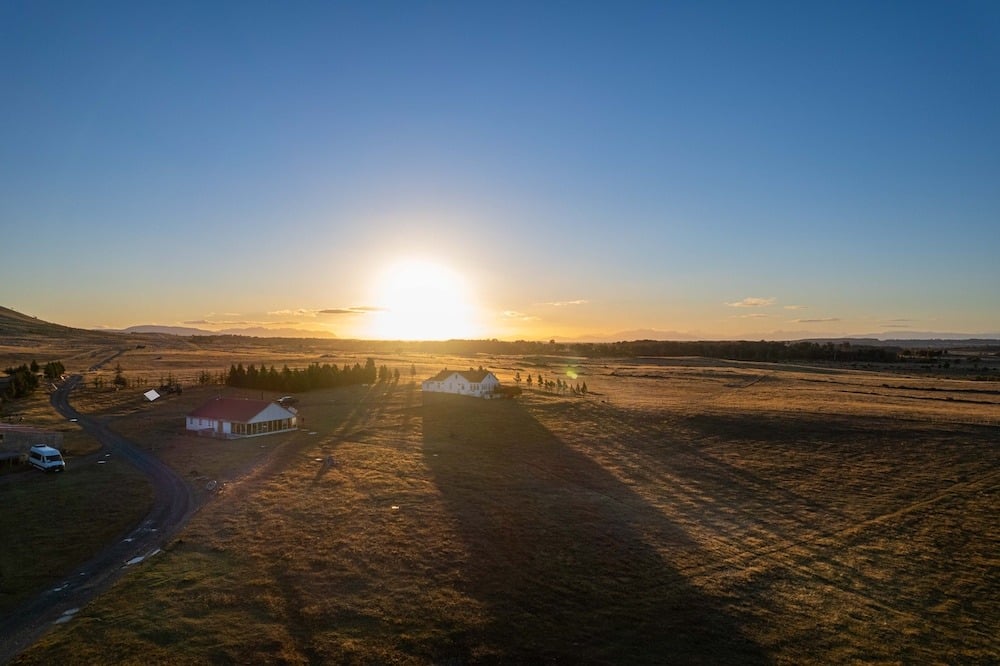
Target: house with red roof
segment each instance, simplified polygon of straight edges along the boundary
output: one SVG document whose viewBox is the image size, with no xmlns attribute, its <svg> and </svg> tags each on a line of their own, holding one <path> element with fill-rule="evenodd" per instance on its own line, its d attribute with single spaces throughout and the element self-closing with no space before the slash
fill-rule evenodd
<svg viewBox="0 0 1000 666">
<path fill-rule="evenodd" d="M 251 437 L 294 430 L 297 428 L 297 412 L 292 408 L 288 408 L 271 401 L 233 398 L 216 397 L 188 414 L 186 418 L 186 429 L 202 435 L 224 438 Z"/>
<path fill-rule="evenodd" d="M 471 369 L 466 371 L 443 370 L 434 376 L 422 382 L 422 392 L 438 392 L 486 398 L 494 397 L 494 393 L 500 384 L 498 378 L 491 372 L 483 369 L 475 370 Z"/>
</svg>

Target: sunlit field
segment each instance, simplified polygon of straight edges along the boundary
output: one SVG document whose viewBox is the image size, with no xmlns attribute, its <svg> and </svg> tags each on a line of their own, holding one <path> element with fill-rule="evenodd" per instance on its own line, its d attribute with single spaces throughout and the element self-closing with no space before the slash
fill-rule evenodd
<svg viewBox="0 0 1000 666">
<path fill-rule="evenodd" d="M 195 487 L 206 504 L 174 541 L 18 659 L 16 663 L 538 663 L 841 663 L 845 662 L 994 663 L 1000 658 L 1000 541 L 995 520 L 1000 484 L 1000 387 L 995 383 L 940 380 L 841 369 L 686 359 L 584 361 L 554 357 L 440 357 L 410 354 L 375 358 L 401 372 L 400 382 L 300 394 L 304 428 L 293 434 L 225 442 L 183 436 L 183 413 L 214 394 L 241 394 L 221 386 L 195 386 L 151 404 L 135 391 L 112 393 L 83 388 L 73 405 L 106 413 L 118 430 L 167 459 Z M 421 395 L 418 381 L 442 368 L 480 365 L 493 369 L 506 384 L 517 374 L 587 383 L 585 396 L 528 389 L 516 401 Z M 225 369 L 236 356 L 254 360 L 253 349 L 197 359 L 140 349 L 119 357 L 128 372 L 193 377 L 199 364 Z M 270 350 L 277 363 L 314 353 Z"/>
<path fill-rule="evenodd" d="M 342 664 L 439 666 L 1000 665 L 1000 0 L 832 2 L 132 2 L 0 0 L 0 666 Z"/>
</svg>

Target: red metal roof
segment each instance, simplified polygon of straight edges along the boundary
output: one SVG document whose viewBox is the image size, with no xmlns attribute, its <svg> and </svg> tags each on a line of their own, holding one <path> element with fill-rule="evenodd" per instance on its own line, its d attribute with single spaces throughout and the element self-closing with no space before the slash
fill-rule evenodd
<svg viewBox="0 0 1000 666">
<path fill-rule="evenodd" d="M 493 374 L 489 371 L 483 370 L 475 370 L 461 371 L 445 369 L 425 381 L 442 381 L 454 374 L 458 374 L 463 377 L 471 383 L 481 383 L 488 375 Z"/>
<path fill-rule="evenodd" d="M 272 404 L 271 401 L 247 399 L 216 397 L 187 415 L 190 417 L 207 418 L 235 422 L 248 422 Z"/>
</svg>

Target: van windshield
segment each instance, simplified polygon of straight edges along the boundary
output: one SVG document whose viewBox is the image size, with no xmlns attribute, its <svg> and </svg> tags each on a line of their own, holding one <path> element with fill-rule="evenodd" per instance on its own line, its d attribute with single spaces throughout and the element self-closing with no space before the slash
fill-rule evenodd
<svg viewBox="0 0 1000 666">
<path fill-rule="evenodd" d="M 61 455 L 57 454 L 56 455 L 52 455 L 45 457 L 45 461 L 48 462 L 55 462 L 60 461 L 62 460 Z"/>
</svg>

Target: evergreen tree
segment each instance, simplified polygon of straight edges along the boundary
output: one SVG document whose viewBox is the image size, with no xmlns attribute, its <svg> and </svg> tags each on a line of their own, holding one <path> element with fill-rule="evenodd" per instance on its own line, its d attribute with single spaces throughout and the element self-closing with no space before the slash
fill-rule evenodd
<svg viewBox="0 0 1000 666">
<path fill-rule="evenodd" d="M 37 374 L 33 373 L 28 365 L 23 364 L 16 368 L 11 367 L 6 369 L 6 374 L 10 376 L 10 381 L 2 396 L 9 399 L 17 399 L 25 396 L 31 393 L 37 388 L 38 382 Z"/>
<path fill-rule="evenodd" d="M 113 382 L 114 385 L 119 388 L 123 388 L 127 386 L 127 380 L 124 376 L 123 371 L 119 361 L 116 365 L 115 370 L 115 376 Z"/>
<path fill-rule="evenodd" d="M 54 381 L 60 378 L 65 371 L 65 368 L 62 363 L 58 361 L 50 362 L 45 365 L 43 371 L 45 378 L 51 381 Z"/>
</svg>

